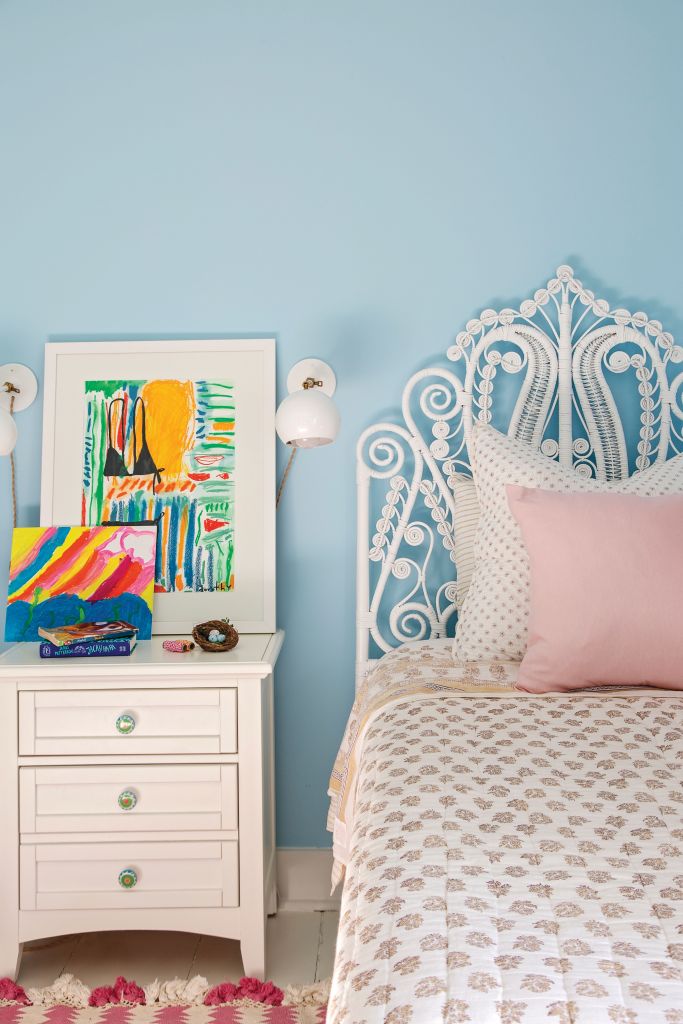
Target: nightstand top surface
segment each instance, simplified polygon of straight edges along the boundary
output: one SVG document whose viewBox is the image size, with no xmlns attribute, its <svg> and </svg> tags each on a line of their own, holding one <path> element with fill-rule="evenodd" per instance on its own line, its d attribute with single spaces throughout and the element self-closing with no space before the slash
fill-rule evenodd
<svg viewBox="0 0 683 1024">
<path fill-rule="evenodd" d="M 283 630 L 265 634 L 242 634 L 236 648 L 229 652 L 205 652 L 196 646 L 194 650 L 184 653 L 166 652 L 162 646 L 163 640 L 171 637 L 157 636 L 148 641 L 139 641 L 131 657 L 68 658 L 40 659 L 38 643 L 21 643 L 8 648 L 0 657 L 0 675 L 30 675 L 48 670 L 53 675 L 76 675 L 87 674 L 92 676 L 109 675 L 126 672 L 146 671 L 155 675 L 178 672 L 200 675 L 214 675 L 230 671 L 241 674 L 267 675 L 275 664 L 284 638 Z"/>
</svg>

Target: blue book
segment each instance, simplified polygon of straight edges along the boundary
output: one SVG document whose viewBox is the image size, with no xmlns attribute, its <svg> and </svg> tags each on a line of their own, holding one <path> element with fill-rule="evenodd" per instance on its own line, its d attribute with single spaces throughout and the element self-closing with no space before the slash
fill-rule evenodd
<svg viewBox="0 0 683 1024">
<path fill-rule="evenodd" d="M 52 658 L 97 657 L 116 657 L 129 656 L 135 648 L 138 639 L 134 636 L 130 638 L 92 641 L 88 643 L 74 643 L 64 646 L 56 646 L 48 642 L 41 642 L 39 650 L 40 657 L 46 659 Z"/>
</svg>

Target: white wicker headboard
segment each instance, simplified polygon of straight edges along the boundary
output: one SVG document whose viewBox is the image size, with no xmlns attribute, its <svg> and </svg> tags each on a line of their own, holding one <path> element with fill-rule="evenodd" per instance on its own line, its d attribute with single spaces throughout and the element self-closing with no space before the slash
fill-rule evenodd
<svg viewBox="0 0 683 1024">
<path fill-rule="evenodd" d="M 447 479 L 456 471 L 468 471 L 467 443 L 473 420 L 489 422 L 582 474 L 606 480 L 620 478 L 683 450 L 683 372 L 674 365 L 683 362 L 683 350 L 657 321 L 643 313 L 614 309 L 583 287 L 569 266 L 560 266 L 556 276 L 517 309 L 486 310 L 468 323 L 446 355 L 454 367 L 431 367 L 413 374 L 403 392 L 400 423 L 375 423 L 360 436 L 357 449 L 357 686 L 375 659 L 405 641 L 445 635 L 455 620 L 453 493 Z"/>
</svg>

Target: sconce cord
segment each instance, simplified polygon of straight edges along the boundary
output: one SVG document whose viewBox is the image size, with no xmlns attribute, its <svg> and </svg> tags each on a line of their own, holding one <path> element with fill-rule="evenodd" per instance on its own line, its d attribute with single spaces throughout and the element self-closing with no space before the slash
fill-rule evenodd
<svg viewBox="0 0 683 1024">
<path fill-rule="evenodd" d="M 16 472 L 14 450 L 10 454 L 11 491 L 12 499 L 13 528 L 17 526 L 17 509 L 16 486 Z M 13 415 L 15 400 L 15 394 L 11 392 L 10 399 L 10 403 L 9 407 L 10 415 Z"/>
<path fill-rule="evenodd" d="M 276 501 L 276 509 L 279 505 L 284 488 L 286 480 L 297 452 L 298 448 L 293 446 L 291 453 L 282 477 L 277 494 Z"/>
</svg>

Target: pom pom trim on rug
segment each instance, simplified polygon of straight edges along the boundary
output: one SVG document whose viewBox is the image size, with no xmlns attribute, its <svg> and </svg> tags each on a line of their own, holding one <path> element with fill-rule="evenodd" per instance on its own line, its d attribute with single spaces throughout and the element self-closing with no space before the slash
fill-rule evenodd
<svg viewBox="0 0 683 1024">
<path fill-rule="evenodd" d="M 330 987 L 329 981 L 303 986 L 287 986 L 284 991 L 270 981 L 262 982 L 254 978 L 243 978 L 237 983 L 225 982 L 212 986 L 199 974 L 189 980 L 177 979 L 164 982 L 155 981 L 144 987 L 122 976 L 117 977 L 113 985 L 97 987 L 91 990 L 72 975 L 63 974 L 50 986 L 25 989 L 8 978 L 0 979 L 0 1005 L 8 1006 L 49 1008 L 60 1006 L 78 1009 L 99 1009 L 113 1006 L 158 1008 L 165 1006 L 210 1008 L 229 1005 L 245 1009 L 261 1007 L 262 1012 L 255 1020 L 267 1022 L 274 1019 L 285 1021 L 284 1017 L 274 1017 L 267 1011 L 279 1007 L 290 1007 L 301 1010 L 301 1014 L 287 1016 L 287 1024 L 314 1022 L 324 1022 Z M 234 1020 L 248 1020 L 243 1014 Z"/>
</svg>

